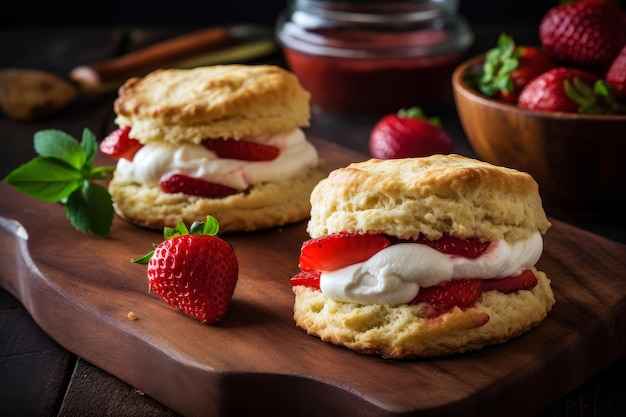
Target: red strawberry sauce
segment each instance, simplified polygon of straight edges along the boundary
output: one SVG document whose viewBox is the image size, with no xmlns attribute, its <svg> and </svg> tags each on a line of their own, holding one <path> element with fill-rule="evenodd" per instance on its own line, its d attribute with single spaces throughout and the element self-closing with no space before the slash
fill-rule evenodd
<svg viewBox="0 0 626 417">
<path fill-rule="evenodd" d="M 342 112 L 384 112 L 395 111 L 399 108 L 413 106 L 430 107 L 443 101 L 449 92 L 449 82 L 452 72 L 463 56 L 459 53 L 420 56 L 358 57 L 345 57 L 310 54 L 285 45 L 284 54 L 290 67 L 298 77 L 304 88 L 310 92 L 312 102 L 327 110 Z M 417 44 L 419 48 L 445 40 L 447 33 L 437 30 L 416 34 L 381 35 L 364 32 L 351 32 L 347 33 L 337 30 L 318 30 L 316 35 L 327 40 L 333 47 L 342 47 L 343 45 L 366 44 L 368 48 L 379 50 L 387 48 L 392 50 L 404 45 Z"/>
</svg>

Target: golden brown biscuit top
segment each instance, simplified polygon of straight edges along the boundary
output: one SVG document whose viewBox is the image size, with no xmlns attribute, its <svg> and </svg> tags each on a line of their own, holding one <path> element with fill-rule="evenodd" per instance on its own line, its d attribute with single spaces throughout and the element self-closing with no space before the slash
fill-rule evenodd
<svg viewBox="0 0 626 417">
<path fill-rule="evenodd" d="M 434 239 L 446 234 L 458 237 L 478 237 L 490 240 L 503 238 L 515 240 L 527 237 L 537 230 L 544 233 L 550 225 L 543 210 L 537 183 L 529 174 L 508 168 L 501 167 L 458 155 L 435 155 L 430 157 L 389 160 L 372 159 L 335 170 L 315 188 L 311 196 L 312 210 L 308 230 L 312 237 L 338 232 L 373 233 L 384 233 L 403 238 L 413 238 L 423 234 Z"/>
<path fill-rule="evenodd" d="M 240 137 L 290 130 L 297 127 L 309 125 L 309 94 L 300 85 L 294 74 L 279 67 L 268 65 L 219 65 L 186 69 L 163 69 L 155 71 L 142 78 L 130 78 L 119 90 L 119 95 L 114 104 L 114 109 L 118 117 L 116 121 L 119 125 L 133 127 L 132 136 L 144 143 L 156 140 L 198 142 L 207 137 Z"/>
</svg>

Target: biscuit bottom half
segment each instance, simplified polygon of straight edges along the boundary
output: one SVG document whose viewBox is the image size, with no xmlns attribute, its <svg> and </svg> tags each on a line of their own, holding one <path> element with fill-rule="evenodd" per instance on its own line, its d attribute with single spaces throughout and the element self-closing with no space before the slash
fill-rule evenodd
<svg viewBox="0 0 626 417">
<path fill-rule="evenodd" d="M 440 356 L 460 353 L 507 341 L 528 331 L 543 321 L 556 301 L 546 274 L 533 269 L 538 281 L 537 286 L 531 290 L 523 290 L 509 295 L 496 291 L 484 291 L 473 308 L 462 310 L 457 307 L 437 317 L 428 318 L 427 306 L 423 303 L 413 305 L 405 304 L 393 307 L 386 305 L 362 305 L 354 303 L 337 302 L 325 296 L 321 291 L 304 286 L 295 286 L 294 320 L 298 326 L 324 341 L 343 346 L 361 353 L 377 354 L 387 358 L 414 358 Z"/>
<path fill-rule="evenodd" d="M 108 189 L 113 199 L 115 211 L 122 218 L 129 222 L 143 227 L 152 228 L 174 227 L 180 219 L 188 225 L 196 221 L 205 221 L 207 214 L 215 217 L 220 223 L 220 233 L 257 230 L 279 226 L 307 219 L 311 208 L 309 198 L 312 189 L 327 174 L 316 168 L 311 168 L 298 176 L 281 181 L 258 184 L 243 192 L 219 199 L 198 197 L 179 193 L 170 194 L 162 192 L 159 186 L 148 187 L 134 182 L 124 182 L 114 176 L 109 185 Z"/>
</svg>

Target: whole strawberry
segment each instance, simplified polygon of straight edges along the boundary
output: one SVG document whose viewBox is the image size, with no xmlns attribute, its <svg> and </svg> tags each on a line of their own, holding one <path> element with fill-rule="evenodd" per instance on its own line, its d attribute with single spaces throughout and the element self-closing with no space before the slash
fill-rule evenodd
<svg viewBox="0 0 626 417">
<path fill-rule="evenodd" d="M 508 102 L 516 103 L 520 92 L 529 81 L 546 71 L 557 66 L 556 61 L 546 52 L 541 48 L 529 46 L 517 46 L 512 37 L 502 33 L 498 39 L 497 46 L 491 49 L 486 53 L 484 62 L 480 71 L 468 73 L 466 79 L 469 85 L 490 97 L 495 97 Z"/>
<path fill-rule="evenodd" d="M 558 67 L 539 76 L 530 82 L 520 94 L 518 102 L 519 107 L 530 110 L 593 114 L 611 114 L 618 113 L 620 109 L 612 94 L 611 90 L 605 82 L 592 74 L 578 69 L 562 67 Z"/>
<path fill-rule="evenodd" d="M 215 218 L 208 216 L 206 222 L 194 222 L 189 230 L 181 220 L 174 229 L 166 227 L 163 232 L 165 240 L 158 245 L 155 250 L 142 257 L 133 259 L 135 263 L 148 264 L 147 272 L 151 289 L 167 303 L 199 321 L 209 324 L 220 321 L 227 312 L 233 296 L 238 278 L 238 262 L 233 250 L 226 242 L 218 237 L 219 224 Z"/>
<path fill-rule="evenodd" d="M 549 10 L 540 22 L 539 33 L 542 45 L 547 51 L 557 59 L 573 66 L 606 69 L 626 42 L 626 13 L 610 0 L 582 0 L 556 6 Z"/>
<path fill-rule="evenodd" d="M 381 159 L 392 159 L 428 156 L 434 154 L 443 154 L 452 152 L 453 144 L 447 132 L 442 128 L 438 118 L 426 118 L 420 108 L 415 107 L 407 110 L 401 110 L 396 114 L 391 114 L 384 117 L 375 125 L 370 135 L 369 144 L 370 153 L 373 157 Z"/>
<path fill-rule="evenodd" d="M 622 100 L 626 100 L 626 44 L 616 58 L 615 58 L 606 74 L 605 79 L 614 89 L 616 98 Z"/>
</svg>

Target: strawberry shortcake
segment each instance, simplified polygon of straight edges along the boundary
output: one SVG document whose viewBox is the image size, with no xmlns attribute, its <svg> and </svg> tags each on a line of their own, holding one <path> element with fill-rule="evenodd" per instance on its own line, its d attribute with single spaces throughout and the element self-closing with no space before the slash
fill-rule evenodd
<svg viewBox="0 0 626 417">
<path fill-rule="evenodd" d="M 222 232 L 249 231 L 278 226 L 303 220 L 310 214 L 310 191 L 325 176 L 319 167 L 319 157 L 315 148 L 307 139 L 302 129 L 310 124 L 309 93 L 303 89 L 293 74 L 279 67 L 268 65 L 219 65 L 189 69 L 161 69 L 142 77 L 130 78 L 120 89 L 114 107 L 118 128 L 102 141 L 99 148 L 103 153 L 118 160 L 109 188 L 117 215 L 135 224 L 153 228 L 172 227 L 180 220 L 189 223 L 200 221 L 210 214 L 219 220 Z"/>
<path fill-rule="evenodd" d="M 315 187 L 311 196 L 312 209 L 308 229 L 311 239 L 303 242 L 299 262 L 300 272 L 290 280 L 295 295 L 294 318 L 297 325 L 323 340 L 364 353 L 378 354 L 390 358 L 428 357 L 459 353 L 506 341 L 527 331 L 543 322 L 555 301 L 549 278 L 535 267 L 543 251 L 543 235 L 551 225 L 543 210 L 537 184 L 529 174 L 457 155 L 435 155 L 430 157 L 388 160 L 372 159 L 335 170 Z"/>
</svg>

